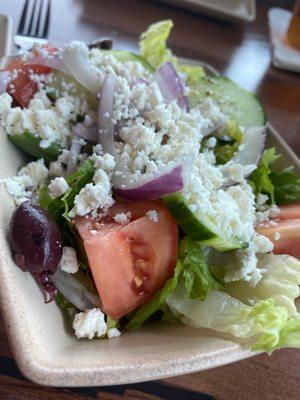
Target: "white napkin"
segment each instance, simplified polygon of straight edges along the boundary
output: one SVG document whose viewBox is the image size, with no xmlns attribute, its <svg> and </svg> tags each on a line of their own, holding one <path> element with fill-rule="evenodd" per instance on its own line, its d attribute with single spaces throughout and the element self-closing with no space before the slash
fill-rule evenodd
<svg viewBox="0 0 300 400">
<path fill-rule="evenodd" d="M 271 40 L 273 48 L 273 65 L 276 67 L 293 71 L 300 72 L 300 51 L 297 50 L 288 45 L 285 38 L 288 27 L 292 16 L 291 12 L 283 9 L 277 8 L 270 8 L 268 12 L 268 16 L 270 32 Z"/>
</svg>

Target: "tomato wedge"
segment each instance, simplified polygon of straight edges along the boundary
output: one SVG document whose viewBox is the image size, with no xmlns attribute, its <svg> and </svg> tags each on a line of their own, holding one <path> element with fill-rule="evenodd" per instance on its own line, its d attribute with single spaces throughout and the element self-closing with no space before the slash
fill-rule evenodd
<svg viewBox="0 0 300 400">
<path fill-rule="evenodd" d="M 280 211 L 276 220 L 268 222 L 269 223 L 259 225 L 256 229 L 257 232 L 267 237 L 273 242 L 274 248 L 273 250 L 274 254 L 288 254 L 297 258 L 300 258 L 300 204 L 291 204 L 293 205 L 281 206 Z"/>
<path fill-rule="evenodd" d="M 118 201 L 110 210 L 110 214 L 108 218 L 96 221 L 89 217 L 76 218 L 74 222 L 77 230 L 82 240 L 95 283 L 102 301 L 104 311 L 112 318 L 118 319 L 125 315 L 147 301 L 155 292 L 161 288 L 172 274 L 176 263 L 178 244 L 178 225 L 161 201 L 157 200 L 152 202 L 134 202 Z M 112 216 L 118 213 L 132 211 L 132 219 L 130 223 L 124 226 L 113 221 Z M 159 221 L 155 222 L 145 213 L 150 210 L 156 210 Z"/>
<path fill-rule="evenodd" d="M 13 77 L 9 84 L 7 89 L 8 93 L 12 96 L 19 106 L 26 108 L 36 92 L 38 91 L 38 84 L 33 80 L 29 77 L 33 74 L 41 75 L 44 74 L 48 74 L 51 72 L 51 68 L 43 66 L 37 65 L 26 64 L 19 58 L 12 61 L 7 65 L 5 66 L 5 70 L 13 73 Z"/>
<path fill-rule="evenodd" d="M 279 220 L 296 219 L 300 218 L 300 204 L 292 204 L 290 205 L 281 206 L 280 208 L 280 211 L 278 217 Z"/>
</svg>

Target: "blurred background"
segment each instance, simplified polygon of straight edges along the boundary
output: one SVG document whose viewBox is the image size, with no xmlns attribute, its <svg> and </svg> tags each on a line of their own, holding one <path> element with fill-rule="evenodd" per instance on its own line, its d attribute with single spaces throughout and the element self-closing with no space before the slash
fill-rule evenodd
<svg viewBox="0 0 300 400">
<path fill-rule="evenodd" d="M 161 1 L 141 0 L 51 0 L 51 16 L 49 34 L 49 40 L 54 43 L 60 43 L 75 39 L 90 41 L 100 36 L 113 37 L 115 48 L 137 51 L 139 34 L 150 24 L 156 21 L 169 18 L 173 20 L 175 25 L 169 43 L 175 53 L 181 56 L 206 61 L 247 89 L 257 93 L 265 105 L 270 122 L 284 135 L 289 144 L 300 154 L 297 137 L 300 132 L 300 115 L 299 111 L 300 95 L 300 81 L 298 73 L 275 69 L 272 65 L 272 49 L 269 32 L 268 11 L 272 8 L 277 7 L 291 11 L 295 2 L 291 0 L 209 0 L 165 0 Z M 20 17 L 24 2 L 20 0 L 0 0 L 0 12 L 11 15 L 15 28 Z"/>
</svg>

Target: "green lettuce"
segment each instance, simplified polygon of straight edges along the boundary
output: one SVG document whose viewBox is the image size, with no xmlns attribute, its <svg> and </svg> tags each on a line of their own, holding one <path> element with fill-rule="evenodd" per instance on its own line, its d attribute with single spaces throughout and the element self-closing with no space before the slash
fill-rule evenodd
<svg viewBox="0 0 300 400">
<path fill-rule="evenodd" d="M 173 27 L 173 22 L 170 20 L 163 20 L 165 21 L 160 21 L 149 26 L 147 30 L 141 34 L 140 41 L 140 53 L 142 57 L 152 65 L 155 69 L 160 67 L 163 64 L 167 62 L 171 62 L 177 71 L 185 73 L 189 86 L 199 81 L 205 74 L 204 69 L 200 66 L 195 66 L 180 64 L 178 60 L 167 46 L 167 40 Z"/>
<path fill-rule="evenodd" d="M 183 279 L 187 292 L 187 296 L 193 299 L 203 300 L 212 289 L 221 289 L 224 287 L 221 283 L 213 274 L 210 270 L 206 262 L 203 254 L 201 245 L 198 242 L 191 240 L 188 236 L 180 243 L 179 254 L 173 277 L 168 280 L 164 287 L 153 296 L 152 299 L 140 307 L 137 312 L 127 325 L 127 329 L 131 330 L 135 330 L 142 326 L 145 321 L 157 311 L 163 311 L 162 319 L 166 321 L 175 320 L 170 315 L 169 311 L 166 306 L 166 300 L 176 288 L 180 277 Z"/>
<path fill-rule="evenodd" d="M 174 272 L 174 276 L 167 281 L 163 288 L 158 291 L 148 302 L 141 306 L 133 317 L 130 321 L 125 327 L 129 330 L 136 330 L 140 328 L 144 323 L 148 319 L 156 312 L 163 309 L 167 299 L 172 292 L 173 292 L 177 285 L 179 277 L 181 273 L 183 267 L 181 262 L 182 261 L 178 260 Z"/>
<path fill-rule="evenodd" d="M 89 160 L 84 161 L 80 167 L 72 174 L 66 179 L 69 186 L 69 188 L 62 196 L 55 199 L 52 199 L 49 194 L 48 187 L 46 186 L 42 187 L 39 192 L 39 202 L 40 206 L 44 208 L 49 212 L 51 216 L 59 222 L 62 216 L 69 222 L 70 220 L 68 214 L 71 208 L 73 207 L 75 198 L 82 188 L 86 186 L 86 184 L 91 182 L 94 174 L 94 167 L 92 161 L 88 159 Z"/>
<path fill-rule="evenodd" d="M 259 267 L 265 270 L 262 278 L 255 287 L 250 287 L 248 283 L 239 281 L 225 284 L 225 292 L 212 289 L 203 301 L 188 298 L 188 291 L 182 277 L 176 288 L 167 299 L 167 304 L 172 313 L 185 324 L 199 328 L 207 328 L 223 334 L 230 334 L 236 339 L 251 346 L 252 350 L 261 350 L 269 353 L 281 347 L 300 347 L 300 318 L 293 300 L 299 296 L 300 272 L 300 261 L 290 256 L 280 256 L 268 254 L 260 256 Z"/>
<path fill-rule="evenodd" d="M 275 148 L 270 148 L 265 150 L 258 166 L 256 170 L 250 176 L 249 180 L 253 187 L 254 191 L 256 195 L 261 194 L 268 195 L 271 203 L 274 204 L 275 200 L 274 195 L 274 187 L 272 182 L 270 178 L 271 170 L 270 165 L 277 160 L 280 156 L 276 154 Z"/>
<path fill-rule="evenodd" d="M 296 314 L 297 310 L 295 304 L 295 299 L 300 296 L 300 291 L 299 287 L 300 283 L 300 261 L 297 259 L 288 255 L 258 254 L 258 267 L 262 269 L 263 273 L 262 277 L 256 286 L 250 286 L 247 282 L 243 281 L 228 282 L 225 286 L 226 292 L 232 296 L 238 299 L 246 304 L 250 304 L 258 300 L 266 300 L 271 297 L 272 297 L 277 305 L 284 306 L 291 315 Z"/>
<path fill-rule="evenodd" d="M 187 294 L 188 298 L 200 300 L 204 300 L 211 289 L 223 289 L 223 285 L 213 274 L 213 273 L 207 264 L 203 253 L 201 243 L 194 241 L 187 237 L 181 243 L 179 257 L 182 261 L 183 267 L 182 276 L 183 274 L 184 283 L 187 290 Z"/>
<path fill-rule="evenodd" d="M 294 171 L 292 165 L 278 172 L 274 171 L 270 172 L 270 180 L 273 185 L 274 189 L 274 195 L 275 203 L 279 205 L 294 203 L 300 199 L 300 179 L 296 175 Z"/>
<path fill-rule="evenodd" d="M 261 193 L 268 195 L 270 203 L 280 205 L 292 203 L 300 199 L 300 180 L 293 170 L 293 167 L 288 167 L 280 171 L 272 170 L 272 164 L 282 156 L 277 154 L 275 148 L 270 148 L 265 150 L 259 164 L 257 169 L 252 173 L 249 179 L 250 184 L 253 186 L 255 194 L 257 195 Z"/>
</svg>

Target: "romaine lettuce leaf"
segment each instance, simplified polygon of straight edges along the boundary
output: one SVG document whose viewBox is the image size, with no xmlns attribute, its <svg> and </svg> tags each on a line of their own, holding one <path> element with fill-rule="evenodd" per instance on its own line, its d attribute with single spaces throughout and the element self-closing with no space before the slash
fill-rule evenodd
<svg viewBox="0 0 300 400">
<path fill-rule="evenodd" d="M 213 275 L 213 273 L 207 264 L 204 257 L 201 245 L 199 242 L 191 240 L 188 236 L 181 243 L 180 248 L 179 259 L 182 260 L 183 268 L 182 272 L 185 286 L 187 290 L 187 296 L 192 299 L 204 300 L 212 288 L 222 290 L 224 285 Z"/>
<path fill-rule="evenodd" d="M 188 84 L 191 85 L 199 81 L 205 74 L 204 69 L 200 66 L 195 66 L 180 64 L 178 60 L 167 46 L 167 40 L 173 27 L 173 22 L 170 20 L 163 20 L 165 21 L 160 21 L 149 26 L 147 30 L 140 35 L 140 55 L 150 63 L 154 68 L 158 68 L 163 64 L 167 62 L 172 62 L 173 65 L 178 72 L 182 72 L 186 75 Z"/>
<path fill-rule="evenodd" d="M 51 216 L 59 222 L 63 216 L 69 223 L 68 211 L 73 207 L 74 203 L 75 197 L 80 191 L 87 183 L 91 182 L 94 174 L 94 167 L 92 161 L 88 159 L 71 175 L 66 179 L 68 183 L 70 188 L 61 197 L 54 199 L 50 197 L 47 186 L 40 189 L 39 194 L 39 204 L 49 212 Z"/>
<path fill-rule="evenodd" d="M 274 204 L 275 200 L 274 193 L 274 186 L 270 178 L 271 170 L 270 165 L 277 160 L 281 156 L 276 154 L 275 148 L 270 148 L 265 150 L 259 164 L 257 168 L 251 175 L 249 178 L 249 180 L 253 187 L 254 191 L 256 195 L 261 194 L 268 195 L 271 203 Z"/>
<path fill-rule="evenodd" d="M 300 180 L 295 173 L 292 166 L 286 168 L 280 171 L 273 170 L 271 165 L 282 156 L 277 154 L 275 148 L 270 148 L 265 151 L 256 170 L 250 176 L 249 180 L 253 187 L 256 195 L 261 193 L 269 196 L 270 203 L 280 205 L 293 203 L 300 199 Z"/>
<path fill-rule="evenodd" d="M 253 350 L 261 350 L 269 352 L 281 347 L 300 347 L 300 317 L 293 301 L 299 296 L 300 272 L 300 260 L 287 255 L 260 254 L 259 259 L 259 267 L 264 270 L 262 278 L 254 287 L 249 286 L 249 283 L 240 281 L 225 284 L 225 292 L 212 289 L 203 302 L 188 298 L 188 291 L 182 277 L 176 288 L 168 298 L 167 303 L 172 313 L 184 323 L 194 327 L 211 329 L 221 333 L 230 334 L 245 343 L 251 345 Z"/>
<path fill-rule="evenodd" d="M 259 300 L 266 300 L 271 297 L 272 297 L 277 305 L 284 306 L 291 315 L 298 313 L 294 302 L 300 295 L 300 291 L 299 287 L 300 283 L 300 260 L 297 259 L 288 255 L 258 254 L 258 266 L 263 271 L 261 280 L 254 286 L 250 286 L 246 281 L 238 281 L 226 283 L 225 287 L 225 291 L 232 296 L 238 299 L 246 304 L 250 304 Z"/>
<path fill-rule="evenodd" d="M 294 171 L 292 165 L 278 172 L 272 171 L 270 174 L 270 180 L 274 187 L 274 195 L 275 203 L 279 205 L 294 203 L 300 199 L 300 179 L 296 175 Z"/>
<path fill-rule="evenodd" d="M 204 301 L 191 300 L 187 298 L 187 291 L 182 281 L 181 281 L 175 290 L 167 299 L 167 303 L 173 313 L 184 323 L 193 327 L 200 328 L 208 328 L 224 334 L 230 334 L 241 341 L 250 345 L 253 350 L 262 350 L 270 353 L 282 343 L 283 345 L 292 344 L 300 348 L 300 331 L 295 333 L 295 320 L 300 317 L 290 318 L 285 307 L 276 305 L 274 299 L 263 300 L 259 301 L 253 306 L 246 305 L 228 294 L 217 290 L 212 290 L 208 295 Z"/>
</svg>

